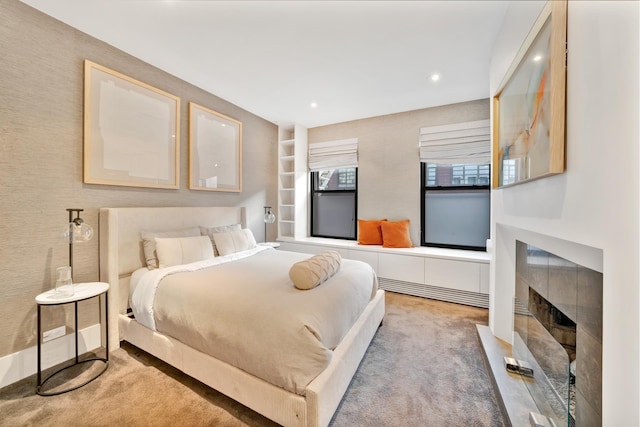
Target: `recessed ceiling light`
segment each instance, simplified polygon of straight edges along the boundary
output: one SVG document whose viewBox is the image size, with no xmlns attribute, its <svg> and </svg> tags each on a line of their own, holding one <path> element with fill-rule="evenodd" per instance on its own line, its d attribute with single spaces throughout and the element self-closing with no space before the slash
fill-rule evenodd
<svg viewBox="0 0 640 427">
<path fill-rule="evenodd" d="M 436 82 L 440 80 L 440 75 L 436 73 L 435 73 L 433 74 L 432 74 L 430 78 L 431 78 L 431 81 Z"/>
<path fill-rule="evenodd" d="M 315 102 L 311 102 L 310 105 L 311 108 L 317 108 L 318 104 Z"/>
<path fill-rule="evenodd" d="M 541 60 L 542 59 L 542 55 L 538 54 L 539 55 L 534 56 L 533 60 L 537 62 Z"/>
</svg>

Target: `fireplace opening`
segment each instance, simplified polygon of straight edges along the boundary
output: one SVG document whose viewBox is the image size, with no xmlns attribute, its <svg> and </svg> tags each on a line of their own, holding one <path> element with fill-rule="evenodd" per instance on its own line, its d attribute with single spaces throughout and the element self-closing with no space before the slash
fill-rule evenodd
<svg viewBox="0 0 640 427">
<path fill-rule="evenodd" d="M 576 335 L 577 327 L 576 323 L 572 320 L 559 309 L 548 301 L 532 288 L 530 286 L 529 291 L 529 311 L 567 352 L 570 361 L 574 361 L 576 357 Z"/>
<path fill-rule="evenodd" d="M 515 315 L 514 341 L 512 351 L 516 359 L 523 361 L 534 371 L 533 378 L 525 378 L 525 384 L 538 407 L 540 413 L 545 415 L 551 419 L 558 425 L 575 425 L 575 414 L 571 412 L 575 407 L 575 402 L 572 403 L 572 396 L 576 396 L 572 390 L 570 368 L 576 354 L 575 341 L 575 329 L 570 326 L 571 321 L 566 319 L 559 310 L 533 289 L 526 289 L 526 300 L 520 302 L 527 309 Z"/>
<path fill-rule="evenodd" d="M 514 358 L 525 362 L 534 370 L 534 377 L 523 380 L 540 413 L 559 425 L 601 425 L 602 380 L 601 376 L 602 344 L 602 274 L 549 252 L 520 241 L 516 241 L 516 281 L 514 307 L 514 330 L 512 352 Z"/>
<path fill-rule="evenodd" d="M 558 308 L 547 300 L 534 289 L 529 286 L 529 301 L 528 308 L 529 312 L 558 344 L 565 350 L 567 359 L 561 355 L 551 356 L 549 349 L 554 347 L 554 344 L 545 343 L 542 337 L 531 337 L 528 344 L 529 350 L 548 378 L 551 392 L 559 401 L 560 412 L 568 411 L 569 426 L 575 425 L 575 377 L 577 324 Z"/>
</svg>

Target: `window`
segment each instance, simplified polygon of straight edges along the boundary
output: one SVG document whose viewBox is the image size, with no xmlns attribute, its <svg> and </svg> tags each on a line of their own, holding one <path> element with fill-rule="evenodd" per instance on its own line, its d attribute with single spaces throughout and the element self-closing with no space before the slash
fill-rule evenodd
<svg viewBox="0 0 640 427">
<path fill-rule="evenodd" d="M 477 250 L 486 250 L 486 241 L 490 234 L 490 190 L 489 186 L 490 174 L 490 165 L 421 163 L 421 186 L 422 190 L 421 205 L 422 220 L 421 235 L 421 245 L 430 246 Z"/>
<path fill-rule="evenodd" d="M 421 245 L 465 249 L 486 250 L 486 241 L 490 235 L 490 172 L 491 152 L 489 119 L 425 127 L 421 128 L 419 139 L 421 170 Z"/>
<path fill-rule="evenodd" d="M 357 168 L 350 168 L 328 169 L 311 172 L 311 237 L 323 237 L 355 240 L 357 233 Z"/>
<path fill-rule="evenodd" d="M 358 142 L 357 138 L 320 142 L 309 144 L 308 166 L 311 174 L 310 220 L 311 226 L 310 235 L 314 237 L 324 237 L 355 240 L 357 235 L 357 184 Z"/>
</svg>

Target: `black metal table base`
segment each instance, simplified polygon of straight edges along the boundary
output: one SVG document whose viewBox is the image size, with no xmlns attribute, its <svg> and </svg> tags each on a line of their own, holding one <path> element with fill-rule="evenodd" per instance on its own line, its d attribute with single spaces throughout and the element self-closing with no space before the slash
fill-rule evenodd
<svg viewBox="0 0 640 427">
<path fill-rule="evenodd" d="M 38 320 L 37 331 L 38 335 L 37 344 L 37 381 L 36 394 L 43 396 L 51 396 L 58 395 L 72 391 L 82 387 L 86 385 L 100 376 L 105 372 L 109 365 L 109 347 L 108 342 L 109 338 L 108 329 L 108 295 L 106 291 L 104 292 L 105 316 L 105 332 L 106 336 L 105 343 L 105 348 L 106 354 L 104 358 L 98 357 L 93 357 L 82 360 L 79 360 L 78 349 L 78 304 L 79 300 L 74 301 L 75 321 L 74 329 L 75 341 L 75 363 L 65 367 L 51 374 L 42 381 L 41 356 L 41 339 L 42 335 L 41 318 L 41 304 L 37 304 L 37 316 Z M 99 361 L 104 363 L 104 367 L 98 373 L 79 385 L 66 389 L 58 391 L 47 392 L 42 390 L 45 383 L 58 374 L 66 370 L 81 364 L 92 361 Z M 89 299 L 97 296 L 100 300 L 100 294 L 85 299 Z M 61 305 L 67 303 L 61 303 L 56 305 Z"/>
<path fill-rule="evenodd" d="M 94 357 L 85 359 L 71 365 L 65 367 L 51 374 L 42 381 L 40 385 L 38 385 L 36 391 L 38 395 L 45 396 L 53 396 L 63 394 L 75 390 L 84 386 L 96 379 L 100 376 L 107 370 L 109 362 L 107 358 Z M 75 367 L 81 364 L 94 361 L 104 362 L 104 366 L 98 373 L 82 383 L 73 387 L 67 389 L 56 391 L 48 392 L 43 390 L 46 383 L 55 376 L 63 372 L 68 369 Z"/>
</svg>

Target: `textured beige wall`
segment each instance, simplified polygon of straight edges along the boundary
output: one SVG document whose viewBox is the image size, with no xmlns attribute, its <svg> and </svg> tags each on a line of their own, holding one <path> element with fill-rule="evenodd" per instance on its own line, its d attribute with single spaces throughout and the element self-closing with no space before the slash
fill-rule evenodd
<svg viewBox="0 0 640 427">
<path fill-rule="evenodd" d="M 309 129 L 309 143 L 358 137 L 359 147 L 358 190 L 358 217 L 362 219 L 372 219 L 387 218 L 391 220 L 410 219 L 410 230 L 412 241 L 415 246 L 420 246 L 420 168 L 418 147 L 419 131 L 421 127 L 485 119 L 489 119 L 489 100 L 481 100 L 376 117 Z"/>
<path fill-rule="evenodd" d="M 52 287 L 52 273 L 56 267 L 68 264 L 68 247 L 60 234 L 68 218 L 67 208 L 85 208 L 84 219 L 98 229 L 98 208 L 112 206 L 138 206 L 245 205 L 248 209 L 248 221 L 258 240 L 262 240 L 264 226 L 262 219 L 264 203 L 274 205 L 276 200 L 276 155 L 277 127 L 217 97 L 174 77 L 53 19 L 15 0 L 0 0 L 0 7 L 0 150 L 0 357 L 36 345 L 34 296 Z M 180 190 L 133 188 L 83 184 L 82 169 L 83 59 L 88 59 L 173 94 L 181 98 Z M 243 190 L 241 194 L 194 191 L 188 190 L 188 160 L 187 120 L 189 100 L 243 121 Z M 76 281 L 98 281 L 98 236 L 91 241 L 76 247 L 74 258 Z M 46 326 L 73 325 L 71 310 L 53 309 L 45 311 Z M 93 300 L 80 306 L 82 327 L 95 323 L 98 311 Z M 275 227 L 271 227 L 270 238 L 275 239 Z"/>
</svg>

